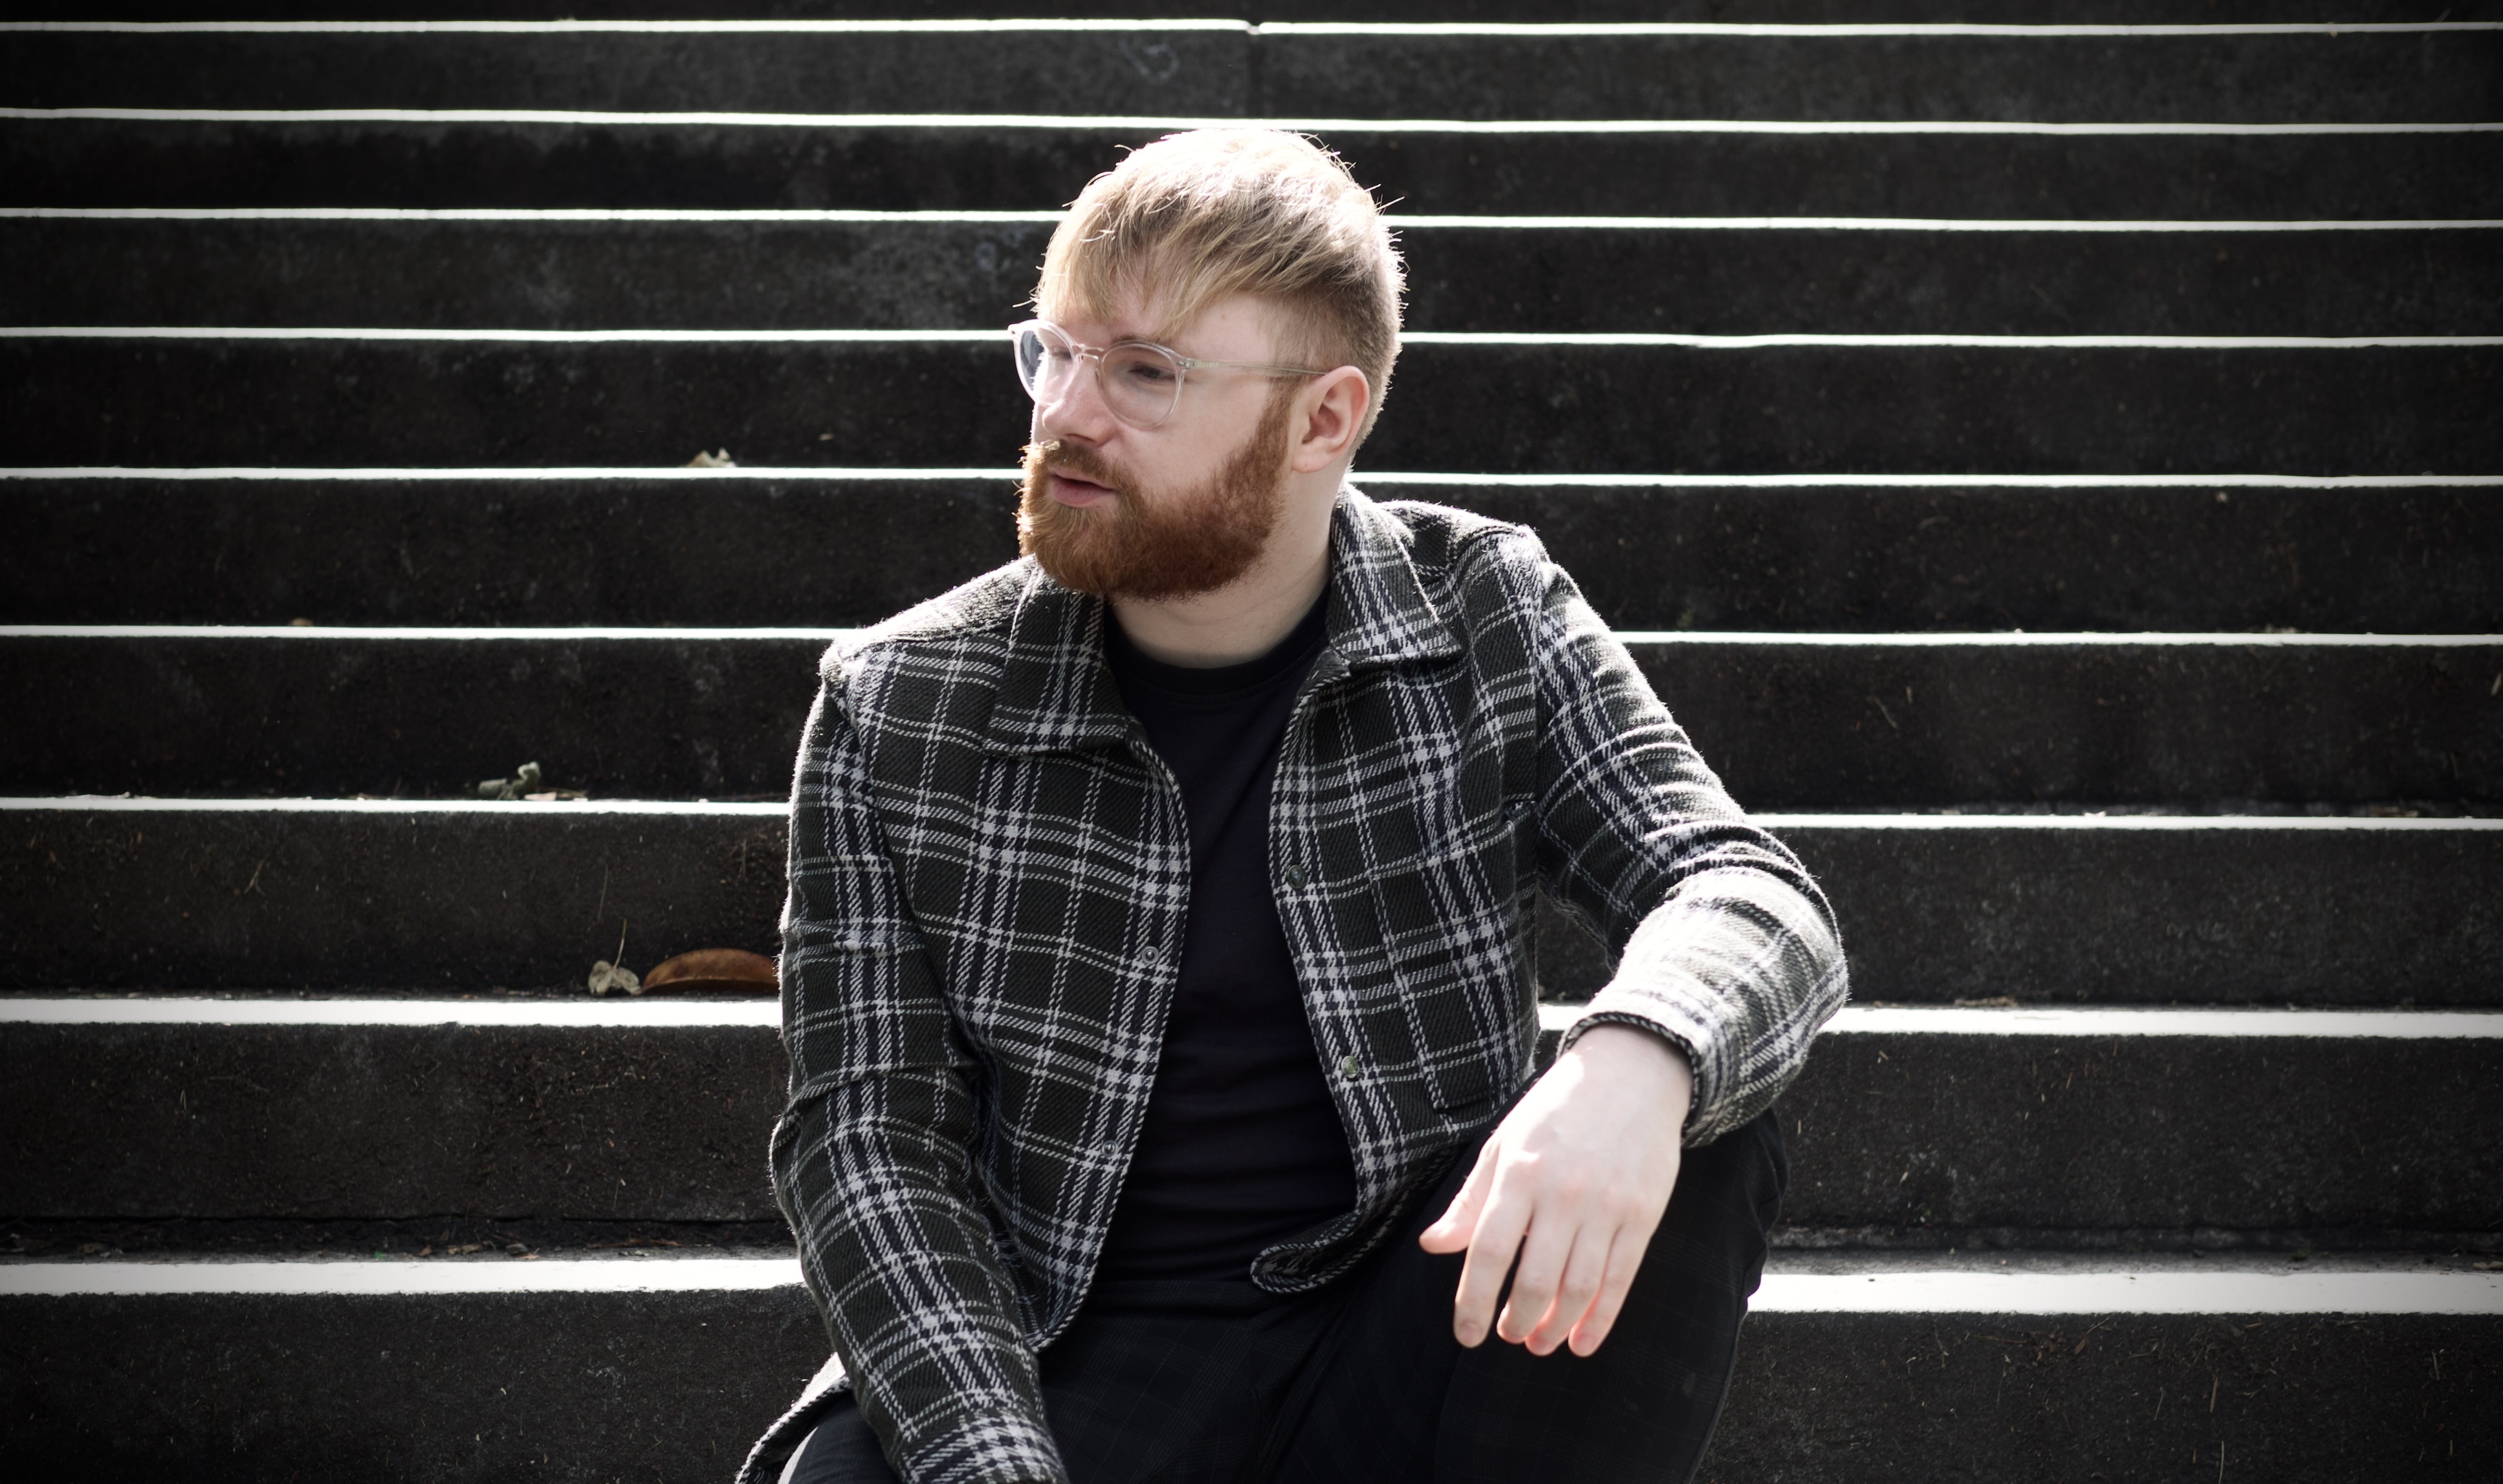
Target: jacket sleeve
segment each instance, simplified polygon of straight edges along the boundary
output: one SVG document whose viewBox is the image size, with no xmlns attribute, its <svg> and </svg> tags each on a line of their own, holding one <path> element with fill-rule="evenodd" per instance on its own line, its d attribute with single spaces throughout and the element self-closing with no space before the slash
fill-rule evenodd
<svg viewBox="0 0 2503 1484">
<path fill-rule="evenodd" d="M 1018 1322 L 1019 1302 L 973 1188 L 969 1151 L 977 1138 L 974 1062 L 957 1032 L 870 803 L 864 747 L 842 707 L 839 682 L 821 684 L 795 772 L 780 967 L 784 1041 L 790 1063 L 788 1098 L 770 1150 L 777 1200 L 797 1236 L 803 1269 L 863 1412 L 908 1484 L 1061 1480 L 1065 1474 L 1046 1425 L 1033 1352 Z"/>
<path fill-rule="evenodd" d="M 1791 851 L 1749 822 L 1672 720 L 1628 652 L 1585 601 L 1570 577 L 1540 554 L 1543 586 L 1531 647 L 1541 724 L 1537 754 L 1540 873 L 1560 904 L 1599 934 L 1617 964 L 1615 975 L 1563 1035 L 1565 1047 L 1597 1024 L 1631 1024 L 1665 1036 L 1686 1051 L 1696 1082 L 1684 1141 L 1704 1144 L 1762 1113 L 1798 1072 L 1815 1032 L 1847 998 L 1847 974 L 1838 930 L 1825 896 Z"/>
</svg>

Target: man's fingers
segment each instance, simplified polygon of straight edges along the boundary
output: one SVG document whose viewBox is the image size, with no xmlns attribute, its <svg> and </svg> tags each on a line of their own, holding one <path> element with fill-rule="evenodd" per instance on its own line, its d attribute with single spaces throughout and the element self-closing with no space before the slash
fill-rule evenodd
<svg viewBox="0 0 2503 1484">
<path fill-rule="evenodd" d="M 1604 1272 L 1588 1310 L 1573 1326 L 1568 1341 L 1573 1354 L 1583 1357 L 1593 1354 L 1606 1338 L 1623 1306 L 1649 1244 L 1651 1229 L 1620 1228 L 1610 1246 Z"/>
<path fill-rule="evenodd" d="M 1526 1339 L 1552 1308 L 1572 1256 L 1579 1224 L 1573 1212 L 1558 1210 L 1558 1203 L 1550 1199 L 1533 1212 L 1513 1276 L 1511 1292 L 1496 1325 L 1497 1335 L 1518 1343 Z"/>
<path fill-rule="evenodd" d="M 1602 1292 L 1613 1248 L 1611 1228 L 1599 1223 L 1584 1223 L 1576 1235 L 1552 1303 L 1540 1312 L 1525 1339 L 1525 1346 L 1534 1355 L 1547 1356 L 1565 1343 L 1578 1325 L 1583 1324 Z M 1516 1281 L 1515 1298 L 1518 1302 L 1521 1290 Z"/>
<path fill-rule="evenodd" d="M 1503 1283 L 1527 1224 L 1527 1206 L 1514 1201 L 1496 1199 L 1479 1217 L 1464 1265 L 1455 1302 L 1455 1335 L 1463 1346 L 1473 1347 L 1482 1342 L 1489 1332 Z"/>
<path fill-rule="evenodd" d="M 1491 1139 L 1483 1146 L 1470 1173 L 1445 1213 L 1420 1234 L 1420 1246 L 1428 1253 L 1447 1254 L 1460 1251 L 1470 1245 L 1488 1191 L 1496 1155 L 1495 1140 Z"/>
</svg>

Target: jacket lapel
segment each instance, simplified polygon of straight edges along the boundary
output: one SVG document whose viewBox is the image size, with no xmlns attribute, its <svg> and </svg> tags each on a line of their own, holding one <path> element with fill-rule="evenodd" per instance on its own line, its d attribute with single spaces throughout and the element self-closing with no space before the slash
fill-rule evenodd
<svg viewBox="0 0 2503 1484">
<path fill-rule="evenodd" d="M 1097 750 L 1125 744 L 1133 724 L 1120 700 L 1105 656 L 1103 625 L 1110 619 L 1104 600 L 1064 588 L 1028 560 L 1029 577 L 1011 613 L 986 738 L 985 751 L 1009 755 Z"/>
<path fill-rule="evenodd" d="M 1462 651 L 1459 636 L 1427 592 L 1410 557 L 1408 530 L 1354 486 L 1344 486 L 1334 511 L 1332 541 L 1332 608 L 1327 626 L 1329 653 L 1339 658 L 1345 670 L 1453 657 Z"/>
</svg>

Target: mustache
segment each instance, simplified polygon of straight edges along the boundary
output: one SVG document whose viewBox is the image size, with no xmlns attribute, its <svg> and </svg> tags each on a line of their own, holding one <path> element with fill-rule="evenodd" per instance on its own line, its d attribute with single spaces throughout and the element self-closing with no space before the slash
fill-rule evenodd
<svg viewBox="0 0 2503 1484">
<path fill-rule="evenodd" d="M 1134 485 L 1121 470 L 1091 451 L 1070 445 L 1060 440 L 1046 440 L 1029 444 L 1024 451 L 1025 465 L 1030 478 L 1047 469 L 1084 479 L 1100 485 L 1126 498 L 1134 492 Z"/>
</svg>

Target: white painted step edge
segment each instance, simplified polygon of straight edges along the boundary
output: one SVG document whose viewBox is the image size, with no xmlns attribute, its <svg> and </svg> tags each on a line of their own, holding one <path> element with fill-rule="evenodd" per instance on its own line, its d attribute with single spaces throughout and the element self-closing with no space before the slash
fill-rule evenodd
<svg viewBox="0 0 2503 1484">
<path fill-rule="evenodd" d="M 2220 1268 L 2195 1271 L 2021 1271 L 1959 1268 L 1855 1274 L 1767 1272 L 1751 1306 L 1757 1313 L 2107 1314 L 2503 1314 L 2503 1274 L 2445 1272 L 2238 1271 Z M 514 1261 L 337 1260 L 145 1263 L 124 1262 L 0 1264 L 0 1297 L 360 1296 L 742 1291 L 798 1288 L 800 1268 L 794 1258 L 668 1258 Z"/>
<path fill-rule="evenodd" d="M 2503 832 L 2503 818 L 2383 818 L 2364 816 L 2011 814 L 1832 814 L 1765 812 L 1747 816 L 1765 828 L 1915 832 L 2002 830 L 2235 833 L 2258 841 L 2272 834 L 2335 832 L 2460 834 Z M 583 814 L 703 817 L 784 817 L 790 808 L 782 801 L 717 802 L 704 800 L 586 799 L 540 803 L 439 799 L 139 797 L 87 795 L 0 797 L 0 813 L 186 814 L 229 816 L 256 814 L 415 816 L 463 815 L 553 818 Z"/>
<path fill-rule="evenodd" d="M 1615 636 L 1628 645 L 1666 647 L 1807 647 L 1844 649 L 2147 648 L 2158 647 L 2274 649 L 2302 648 L 2444 649 L 2503 647 L 2503 633 L 2400 633 L 2187 631 L 1983 631 L 1876 632 L 1616 629 Z M 864 631 L 860 628 L 588 626 L 487 626 L 137 624 L 0 624 L 0 637 L 120 640 L 246 639 L 287 641 L 549 642 L 570 640 L 673 643 L 734 641 L 836 642 Z"/>
<path fill-rule="evenodd" d="M 1613 215 L 1409 214 L 1390 211 L 1384 218 L 1393 228 L 1415 230 L 1459 229 L 1667 231 L 1832 230 L 1835 231 L 2099 234 L 2263 233 L 2483 230 L 2503 229 L 2503 219 L 1981 219 L 1801 216 L 1672 217 Z M 445 222 L 782 223 L 839 224 L 958 223 L 968 224 L 1056 223 L 1066 214 L 1056 210 L 770 208 L 724 209 L 685 208 L 85 207 L 0 207 L 0 219 L 110 220 Z"/>
<path fill-rule="evenodd" d="M 666 998 L 470 1000 L 359 997 L 265 998 L 154 995 L 139 997 L 0 996 L 0 1025 L 332 1026 L 337 1027 L 543 1027 L 572 1029 L 776 1029 L 781 1023 L 777 999 L 692 1000 Z M 2070 1008 L 1994 1007 L 1848 1006 L 1824 1029 L 1827 1035 L 1987 1035 L 2076 1038 L 2503 1039 L 2503 1011 L 2086 1007 Z M 1583 1013 L 1578 1004 L 1540 1005 L 1541 1029 L 1560 1031 Z"/>
<path fill-rule="evenodd" d="M 2447 474 L 2342 476 L 2232 473 L 2197 474 L 1531 474 L 1365 470 L 1352 476 L 1360 487 L 1404 485 L 1544 489 L 2379 489 L 2503 487 L 2503 474 Z M 1010 468 L 752 465 L 713 469 L 645 466 L 321 467 L 280 466 L 38 466 L 0 468 L 0 480 L 257 481 L 327 483 L 447 482 L 558 483 L 589 480 L 753 482 L 896 482 L 1018 481 L 1022 474 Z"/>
<path fill-rule="evenodd" d="M 0 119 L 260 123 L 370 122 L 429 125 L 507 124 L 589 127 L 729 127 L 836 129 L 1091 130 L 1152 133 L 1208 128 L 1264 127 L 1321 134 L 1450 134 L 1466 136 L 1732 134 L 1736 135 L 1984 136 L 2347 136 L 2503 132 L 2503 122 L 2454 121 L 2223 123 L 2103 121 L 1659 119 L 1252 118 L 1239 117 L 1012 115 L 1009 114 L 834 114 L 716 111 L 645 112 L 600 110 L 333 108 L 329 109 L 0 108 Z"/>
<path fill-rule="evenodd" d="M 33 21 L 0 22 L 0 30 L 168 35 L 214 33 L 316 34 L 447 34 L 564 35 L 588 33 L 703 34 L 986 34 L 1035 32 L 1222 32 L 1248 35 L 1502 37 L 1514 39 L 1691 37 L 1840 39 L 1871 37 L 1992 37 L 2026 39 L 2298 36 L 2475 31 L 2498 28 L 2491 21 L 2155 23 L 2151 24 L 1918 22 L 1795 23 L 1675 22 L 1252 22 L 1230 18 L 1018 18 L 900 19 L 688 19 L 406 20 Z"/>
</svg>

